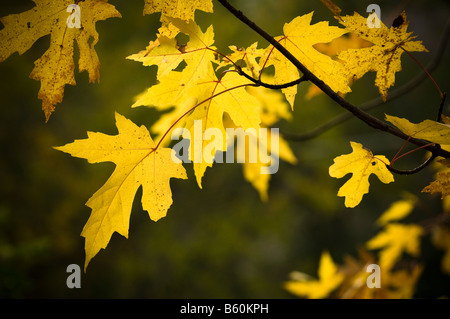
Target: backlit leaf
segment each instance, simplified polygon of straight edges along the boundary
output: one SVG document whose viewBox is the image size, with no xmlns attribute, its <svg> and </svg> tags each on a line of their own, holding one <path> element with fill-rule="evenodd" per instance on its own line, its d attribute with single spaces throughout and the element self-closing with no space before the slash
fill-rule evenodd
<svg viewBox="0 0 450 319">
<path fill-rule="evenodd" d="M 290 292 L 298 296 L 313 299 L 325 298 L 340 285 L 344 278 L 343 274 L 339 273 L 337 267 L 334 263 L 329 253 L 326 251 L 322 253 L 319 265 L 318 274 L 318 280 L 293 280 L 285 283 L 285 288 Z"/>
<path fill-rule="evenodd" d="M 151 14 L 157 12 L 161 12 L 165 16 L 182 19 L 183 20 L 193 20 L 194 16 L 195 10 L 201 10 L 207 12 L 213 12 L 213 5 L 211 0 L 145 0 L 144 14 Z"/>
<path fill-rule="evenodd" d="M 401 257 L 404 252 L 414 257 L 418 256 L 420 252 L 420 238 L 423 233 L 422 227 L 414 224 L 406 225 L 395 223 L 389 223 L 382 232 L 379 233 L 373 238 L 366 243 L 367 248 L 372 250 L 381 249 L 379 255 L 380 267 L 382 272 L 386 272 L 390 270 Z"/>
<path fill-rule="evenodd" d="M 401 71 L 401 57 L 405 50 L 409 52 L 419 52 L 423 51 L 427 52 L 421 41 L 412 41 L 415 37 L 406 31 L 409 23 L 404 12 L 401 15 L 405 22 L 398 27 L 387 28 L 380 20 L 380 28 L 374 27 L 370 28 L 367 24 L 367 18 L 363 17 L 355 12 L 353 15 L 341 16 L 339 22 L 345 26 L 347 31 L 356 33 L 363 39 L 373 43 L 373 46 L 366 48 L 345 50 L 338 54 L 338 58 L 344 62 L 346 76 L 353 77 L 355 81 L 368 72 L 376 72 L 375 84 L 378 88 L 383 99 L 386 100 L 388 89 L 394 85 L 395 81 L 395 73 Z"/>
<path fill-rule="evenodd" d="M 424 192 L 428 192 L 433 194 L 436 193 L 441 193 L 441 197 L 443 200 L 446 196 L 450 195 L 450 170 L 448 169 L 444 169 L 446 170 L 441 171 L 436 174 L 436 180 L 432 182 L 421 191 Z M 450 167 L 450 159 L 442 159 L 438 161 L 448 167 Z"/>
<path fill-rule="evenodd" d="M 391 122 L 393 124 L 403 132 L 408 135 L 415 138 L 425 140 L 443 145 L 450 145 L 450 125 L 441 123 L 431 120 L 425 120 L 417 124 L 412 123 L 406 119 L 392 116 L 388 115 L 385 115 L 387 121 Z"/>
<path fill-rule="evenodd" d="M 409 215 L 411 211 L 412 211 L 417 200 L 414 197 L 409 199 L 405 199 L 394 202 L 382 215 L 377 221 L 377 224 L 381 226 L 385 225 L 390 222 L 402 219 Z"/>
<path fill-rule="evenodd" d="M 348 32 L 338 27 L 330 26 L 324 21 L 311 25 L 313 12 L 297 17 L 290 22 L 285 24 L 283 28 L 284 35 L 274 38 L 291 53 L 307 68 L 335 92 L 346 93 L 351 91 L 348 85 L 348 79 L 345 77 L 342 64 L 319 52 L 313 46 L 318 43 L 326 43 Z M 269 58 L 266 66 L 274 64 L 275 70 L 275 84 L 282 84 L 297 80 L 300 76 L 298 69 L 277 50 L 271 51 L 271 46 L 266 50 L 266 54 Z M 297 92 L 297 86 L 292 86 L 282 90 L 291 106 L 293 108 L 294 103 Z M 260 60 L 264 61 L 264 57 Z"/>
<path fill-rule="evenodd" d="M 330 177 L 341 178 L 350 173 L 352 173 L 352 177 L 339 189 L 338 196 L 345 196 L 345 207 L 356 207 L 360 202 L 364 194 L 368 193 L 369 189 L 369 178 L 371 174 L 375 174 L 382 182 L 386 184 L 394 181 L 392 173 L 387 169 L 386 164 L 389 164 L 389 160 L 384 156 L 380 155 L 374 156 L 370 151 L 366 149 L 359 143 L 351 142 L 351 146 L 353 150 L 352 154 L 342 155 L 334 159 L 334 164 L 329 169 Z"/>
<path fill-rule="evenodd" d="M 116 168 L 108 180 L 88 201 L 86 205 L 92 209 L 92 213 L 81 234 L 85 239 L 85 248 L 86 254 L 85 269 L 90 261 L 102 248 L 106 248 L 113 233 L 117 232 L 127 238 L 132 205 L 137 189 L 142 185 L 142 208 L 148 212 L 151 219 L 156 221 L 165 216 L 172 203 L 172 196 L 169 182 L 171 178 L 187 179 L 187 175 L 181 163 L 175 163 L 172 158 L 173 149 L 165 148 L 159 148 L 155 151 L 155 145 L 147 129 L 143 126 L 139 127 L 129 120 L 116 113 L 116 124 L 119 134 L 113 136 L 100 133 L 88 132 L 88 138 L 55 148 L 76 157 L 87 159 L 90 163 L 111 162 L 116 163 Z"/>
<path fill-rule="evenodd" d="M 94 47 L 99 39 L 95 26 L 96 22 L 113 17 L 121 17 L 120 13 L 106 0 L 88 0 L 79 2 L 81 27 L 69 28 L 66 23 L 71 13 L 66 11 L 67 7 L 75 2 L 70 0 L 34 0 L 36 7 L 22 13 L 9 15 L 0 19 L 5 26 L 0 32 L 0 63 L 16 51 L 21 55 L 25 52 L 40 38 L 51 33 L 50 48 L 35 62 L 35 66 L 30 77 L 41 82 L 41 86 L 38 96 L 42 101 L 42 107 L 47 121 L 55 108 L 56 104 L 60 103 L 63 99 L 65 85 L 76 85 L 74 74 L 75 65 L 73 60 L 74 42 L 77 43 L 80 53 L 78 64 L 80 72 L 85 71 L 89 72 L 89 82 L 99 81 L 99 71 L 100 63 Z"/>
</svg>

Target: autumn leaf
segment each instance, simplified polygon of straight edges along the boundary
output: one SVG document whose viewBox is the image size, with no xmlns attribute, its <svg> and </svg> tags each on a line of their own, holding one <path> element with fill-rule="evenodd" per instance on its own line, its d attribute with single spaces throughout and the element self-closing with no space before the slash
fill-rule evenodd
<svg viewBox="0 0 450 319">
<path fill-rule="evenodd" d="M 443 200 L 446 196 L 450 195 L 450 171 L 448 167 L 450 167 L 450 159 L 442 159 L 438 161 L 447 167 L 445 170 L 441 171 L 436 174 L 436 180 L 432 182 L 422 190 L 422 192 L 426 192 L 434 194 L 435 193 L 441 193 L 441 197 Z"/>
<path fill-rule="evenodd" d="M 196 81 L 195 85 L 183 85 L 183 72 L 173 71 L 161 79 L 160 83 L 150 88 L 140 96 L 133 106 L 144 105 L 154 107 L 162 111 L 172 109 L 164 115 L 152 126 L 152 130 L 161 137 L 171 125 L 178 121 L 177 127 L 184 127 L 190 131 L 192 153 L 189 158 L 194 161 L 194 169 L 199 187 L 201 187 L 201 180 L 207 167 L 212 167 L 214 154 L 210 154 L 205 160 L 203 151 L 210 143 L 203 143 L 202 138 L 205 131 L 210 128 L 217 129 L 223 133 L 222 137 L 226 136 L 225 128 L 223 122 L 223 117 L 226 112 L 236 125 L 245 129 L 252 128 L 258 131 L 260 120 L 259 112 L 260 102 L 246 90 L 245 86 L 253 83 L 234 72 L 229 72 L 219 79 L 216 75 L 210 62 L 208 69 L 209 71 L 202 80 Z M 226 151 L 226 141 L 224 140 L 215 151 Z M 196 131 L 195 121 L 202 121 L 200 130 Z M 199 102 L 205 102 L 200 104 L 196 106 Z M 185 114 L 190 110 L 190 114 Z"/>
<path fill-rule="evenodd" d="M 204 78 L 207 72 L 210 63 L 215 60 L 214 33 L 212 25 L 204 33 L 194 20 L 184 21 L 177 19 L 170 19 L 171 22 L 183 33 L 189 36 L 189 41 L 185 44 L 179 44 L 176 39 L 163 36 L 159 36 L 156 41 L 151 41 L 145 50 L 127 57 L 128 59 L 140 62 L 145 66 L 158 65 L 157 79 L 160 80 L 167 75 L 179 65 L 184 60 L 187 65 L 183 70 L 181 82 L 184 86 L 188 88 L 194 85 L 200 79 Z"/>
<path fill-rule="evenodd" d="M 272 132 L 268 129 L 267 132 L 267 139 L 259 136 L 254 140 L 249 140 L 257 144 L 254 147 L 255 152 L 266 154 L 270 154 L 271 162 L 276 161 L 280 159 L 293 165 L 297 164 L 297 159 L 288 144 L 286 140 L 284 140 L 280 134 Z M 266 168 L 269 169 L 270 164 L 263 163 L 259 157 L 257 163 L 252 163 L 248 161 L 243 163 L 243 170 L 244 178 L 252 184 L 254 188 L 258 191 L 261 199 L 265 203 L 268 199 L 268 194 L 269 182 L 271 178 L 271 174 L 264 173 Z M 277 143 L 276 149 L 272 149 L 272 143 Z M 251 145 L 249 144 L 249 148 L 251 149 Z"/>
<path fill-rule="evenodd" d="M 213 5 L 211 0 L 188 0 L 190 1 L 182 0 L 145 0 L 144 15 L 160 12 L 165 16 L 182 19 L 183 20 L 193 20 L 194 16 L 195 10 L 201 10 L 207 12 L 213 12 Z"/>
<path fill-rule="evenodd" d="M 388 280 L 388 284 L 391 289 L 390 298 L 393 299 L 413 299 L 414 295 L 416 289 L 417 283 L 424 269 L 424 268 L 421 264 L 413 266 L 413 270 L 403 269 L 390 273 Z"/>
<path fill-rule="evenodd" d="M 306 297 L 312 299 L 318 299 L 325 298 L 340 285 L 344 278 L 344 275 L 339 272 L 328 251 L 322 253 L 319 265 L 318 274 L 318 280 L 306 280 L 305 276 L 300 276 L 299 280 L 293 280 L 285 283 L 285 288 L 291 293 L 301 297 Z"/>
<path fill-rule="evenodd" d="M 94 47 L 99 38 L 95 26 L 95 22 L 114 17 L 121 17 L 120 13 L 106 0 L 88 0 L 79 2 L 81 27 L 69 28 L 66 23 L 72 12 L 65 11 L 69 5 L 73 5 L 74 1 L 68 0 L 34 0 L 36 6 L 25 12 L 4 17 L 0 19 L 4 26 L 0 33 L 0 63 L 16 51 L 21 55 L 25 52 L 40 38 L 51 33 L 50 48 L 35 62 L 35 66 L 30 77 L 41 82 L 41 86 L 38 96 L 42 101 L 42 107 L 47 121 L 54 110 L 56 104 L 60 103 L 63 98 L 65 85 L 75 85 L 73 53 L 75 40 L 80 53 L 78 64 L 79 72 L 87 71 L 89 75 L 89 82 L 99 81 L 99 71 L 100 63 Z"/>
<path fill-rule="evenodd" d="M 260 120 L 259 111 L 260 104 L 256 98 L 247 92 L 245 86 L 253 83 L 235 72 L 229 72 L 219 79 L 217 77 L 211 67 L 207 78 L 200 82 L 195 88 L 198 101 L 207 101 L 197 107 L 186 117 L 185 128 L 189 130 L 192 137 L 191 146 L 194 151 L 191 155 L 194 162 L 194 170 L 199 187 L 203 187 L 201 181 L 207 167 L 211 167 L 214 154 L 208 154 L 208 158 L 204 158 L 205 153 L 204 150 L 208 147 L 209 143 L 203 143 L 202 139 L 204 132 L 210 128 L 218 130 L 222 132 L 222 137 L 226 136 L 223 118 L 225 113 L 229 115 L 234 124 L 244 130 L 251 129 L 258 131 L 260 127 Z M 217 143 L 217 147 L 214 151 L 226 151 L 226 140 L 221 143 Z M 201 127 L 199 131 L 196 131 L 196 121 L 201 121 Z"/>
<path fill-rule="evenodd" d="M 235 130 L 235 138 L 243 140 L 247 138 L 245 146 L 245 153 L 236 152 L 236 162 L 242 163 L 244 177 L 258 192 L 262 201 L 264 202 L 268 201 L 268 196 L 269 182 L 271 178 L 271 174 L 266 173 L 272 163 L 281 159 L 293 165 L 297 164 L 297 159 L 287 143 L 278 132 L 273 131 L 266 127 L 266 134 L 259 131 L 254 135 L 250 133 L 246 134 L 243 130 Z M 227 117 L 224 122 L 226 128 L 232 128 L 237 129 L 233 122 Z M 252 154 L 265 154 L 263 160 L 258 156 L 253 162 L 251 159 Z M 228 146 L 234 142 L 234 138 L 229 138 L 228 142 Z M 231 151 L 228 148 L 227 152 Z"/>
<path fill-rule="evenodd" d="M 415 52 L 427 51 L 421 41 L 412 41 L 415 37 L 406 31 L 409 23 L 406 18 L 406 14 L 402 12 L 401 16 L 404 22 L 400 26 L 388 28 L 380 21 L 380 28 L 375 27 L 369 28 L 367 24 L 367 18 L 363 17 L 356 12 L 351 16 L 349 15 L 340 17 L 340 23 L 344 25 L 347 31 L 355 33 L 359 35 L 362 39 L 372 42 L 373 46 L 366 48 L 345 50 L 338 54 L 338 59 L 344 62 L 346 76 L 353 77 L 355 81 L 368 72 L 376 72 L 375 84 L 378 88 L 383 100 L 386 100 L 388 89 L 394 85 L 395 81 L 395 73 L 401 71 L 401 57 L 404 51 Z"/>
<path fill-rule="evenodd" d="M 274 38 L 291 53 L 307 68 L 335 92 L 346 93 L 351 91 L 347 84 L 348 80 L 344 74 L 342 64 L 319 52 L 313 46 L 318 43 L 326 43 L 348 32 L 341 28 L 330 26 L 324 21 L 311 25 L 313 12 L 297 17 L 290 22 L 285 24 L 283 28 L 284 35 Z M 275 69 L 275 84 L 284 84 L 296 80 L 300 77 L 298 69 L 277 50 L 273 50 L 270 46 L 266 51 L 266 57 L 268 57 L 267 66 L 274 65 Z M 297 91 L 297 86 L 293 86 L 281 90 L 293 109 L 294 102 Z M 261 61 L 263 64 L 265 60 L 264 56 Z"/>
<path fill-rule="evenodd" d="M 423 233 L 422 227 L 414 224 L 406 225 L 395 223 L 389 223 L 382 232 L 379 233 L 373 238 L 366 243 L 367 248 L 372 250 L 381 249 L 379 255 L 380 267 L 383 272 L 389 271 L 401 257 L 404 251 L 414 257 L 418 256 L 420 252 L 420 238 Z"/>
<path fill-rule="evenodd" d="M 289 106 L 279 91 L 272 90 L 262 87 L 256 87 L 250 86 L 246 88 L 247 92 L 254 96 L 260 103 L 259 113 L 261 120 L 261 127 L 267 128 L 267 137 L 263 134 L 261 139 L 258 133 L 255 139 L 250 139 L 247 145 L 246 153 L 248 158 L 249 149 L 253 149 L 256 154 L 270 154 L 274 159 L 275 157 L 294 165 L 297 163 L 297 159 L 286 140 L 277 132 L 273 132 L 268 128 L 272 127 L 281 120 L 292 120 L 292 113 Z M 264 168 L 269 166 L 270 164 L 262 162 L 260 158 L 254 163 L 241 158 L 244 177 L 258 192 L 262 201 L 266 202 L 268 199 L 269 182 L 271 178 L 271 174 L 263 174 Z M 267 83 L 273 81 L 273 76 L 262 74 L 262 80 Z M 276 149 L 271 149 L 273 144 Z M 251 54 L 247 55 L 250 60 Z M 237 155 L 243 157 L 242 153 Z M 256 145 L 249 145 L 253 143 Z"/>
<path fill-rule="evenodd" d="M 414 196 L 414 198 L 410 197 L 410 198 L 400 200 L 393 203 L 391 205 L 381 216 L 377 221 L 377 225 L 383 226 L 390 222 L 402 219 L 409 215 L 414 208 L 417 200 Z"/>
<path fill-rule="evenodd" d="M 329 56 L 334 59 L 338 60 L 337 55 L 344 50 L 366 48 L 372 46 L 372 43 L 361 38 L 357 34 L 353 33 L 349 33 L 334 39 L 328 43 L 316 43 L 313 47 L 320 52 Z M 315 85 L 311 83 L 305 96 L 308 100 L 316 96 L 323 91 Z M 349 76 L 348 79 L 349 87 L 354 81 L 353 76 Z M 342 97 L 346 94 L 341 94 Z"/>
<path fill-rule="evenodd" d="M 172 71 L 159 82 L 158 84 L 151 87 L 137 97 L 135 102 L 132 107 L 144 106 L 154 108 L 161 112 L 165 112 L 161 116 L 151 127 L 151 131 L 158 136 L 162 136 L 172 124 L 179 120 L 178 127 L 184 125 L 186 118 L 181 116 L 199 102 L 198 97 L 200 93 L 195 88 L 187 88 L 181 84 L 182 79 L 181 72 L 177 71 Z"/>
<path fill-rule="evenodd" d="M 389 115 L 385 115 L 387 121 L 392 123 L 404 133 L 414 138 L 426 140 L 435 143 L 443 145 L 450 145 L 450 125 L 441 123 L 435 121 L 429 120 L 425 120 L 417 124 L 411 123 L 407 119 L 395 117 Z"/>
<path fill-rule="evenodd" d="M 286 101 L 283 96 L 279 90 L 273 90 L 262 87 L 248 86 L 246 89 L 248 93 L 254 96 L 260 103 L 260 107 L 259 112 L 261 120 L 261 125 L 265 127 L 271 127 L 278 122 L 282 120 L 288 121 L 292 120 L 292 112 L 289 105 Z M 261 79 L 263 82 L 270 83 L 274 81 L 273 77 L 272 75 L 262 74 Z"/>
<path fill-rule="evenodd" d="M 158 12 L 161 12 L 160 20 L 162 24 L 158 31 L 159 31 L 160 36 L 172 39 L 180 32 L 179 28 L 173 23 L 173 19 L 179 19 L 185 21 L 194 20 L 195 12 L 197 10 L 201 10 L 207 12 L 213 12 L 213 5 L 211 0 L 188 0 L 190 1 L 182 0 L 145 0 L 144 11 L 144 15 L 151 14 Z"/>
<path fill-rule="evenodd" d="M 335 295 L 337 298 L 346 299 L 408 299 L 412 298 L 415 291 L 416 285 L 423 268 L 422 266 L 416 263 L 407 265 L 410 267 L 395 269 L 391 269 L 386 271 L 380 267 L 382 273 L 380 274 L 381 286 L 375 289 L 368 286 L 367 281 L 369 274 L 367 270 L 368 265 L 380 263 L 371 253 L 360 247 L 358 249 L 359 259 L 349 256 L 344 257 L 345 264 L 340 267 L 340 271 L 345 275 L 345 279 L 340 286 Z"/>
<path fill-rule="evenodd" d="M 183 60 L 183 53 L 176 39 L 164 36 L 160 36 L 154 41 L 150 41 L 150 42 L 146 49 L 136 54 L 131 55 L 126 58 L 128 59 L 140 62 L 145 66 L 158 65 L 157 79 L 161 79 L 177 67 Z"/>
<path fill-rule="evenodd" d="M 86 205 L 92 209 L 92 213 L 81 234 L 85 239 L 85 248 L 86 254 L 85 269 L 90 261 L 101 249 L 106 247 L 113 233 L 117 232 L 127 238 L 132 205 L 137 189 L 142 185 L 142 205 L 152 220 L 156 221 L 165 216 L 172 203 L 172 199 L 169 180 L 173 178 L 187 179 L 187 175 L 181 163 L 175 163 L 172 158 L 173 149 L 167 148 L 159 148 L 155 150 L 155 145 L 147 129 L 143 126 L 139 127 L 116 112 L 116 124 L 119 134 L 113 136 L 100 133 L 88 132 L 88 138 L 55 148 L 76 157 L 87 159 L 90 163 L 111 162 L 116 163 L 116 168 L 108 180 L 88 201 Z"/>
<path fill-rule="evenodd" d="M 185 121 L 183 114 L 200 101 L 199 97 L 206 98 L 204 93 L 197 86 L 200 80 L 207 79 L 212 68 L 212 62 L 215 58 L 214 51 L 214 33 L 211 25 L 205 32 L 192 20 L 187 22 L 177 19 L 170 19 L 179 29 L 179 31 L 189 36 L 189 41 L 183 45 L 178 44 L 177 40 L 162 36 L 151 42 L 145 50 L 126 58 L 140 62 L 145 66 L 158 65 L 157 79 L 159 83 L 152 86 L 138 96 L 132 107 L 145 106 L 155 108 L 161 111 L 171 111 L 164 114 L 152 125 L 151 130 L 160 137 L 174 122 L 182 118 L 178 123 L 178 127 L 184 125 Z M 174 70 L 183 60 L 187 65 L 180 71 Z"/>
<path fill-rule="evenodd" d="M 374 156 L 370 151 L 366 149 L 359 143 L 351 142 L 351 146 L 353 150 L 352 154 L 342 155 L 334 159 L 334 164 L 329 169 L 329 173 L 331 177 L 340 178 L 344 177 L 347 173 L 352 173 L 352 177 L 339 189 L 338 196 L 345 196 L 345 206 L 352 208 L 359 204 L 364 194 L 368 193 L 369 189 L 369 178 L 371 174 L 375 174 L 383 183 L 387 184 L 393 182 L 394 180 L 393 176 L 386 166 L 386 164 L 389 164 L 389 160 L 384 156 L 380 155 Z"/>
<path fill-rule="evenodd" d="M 163 36 L 156 40 L 156 42 L 151 42 L 146 50 L 130 56 L 127 58 L 137 61 L 142 62 L 144 66 L 154 65 L 158 66 L 157 78 L 159 83 L 151 87 L 139 95 L 132 107 L 142 106 L 155 107 L 162 111 L 174 108 L 173 111 L 162 116 L 152 127 L 152 131 L 161 136 L 169 126 L 177 120 L 191 107 L 202 100 L 197 99 L 199 95 L 204 95 L 203 92 L 199 92 L 196 87 L 199 81 L 208 77 L 208 73 L 212 67 L 211 61 L 215 59 L 214 52 L 215 48 L 212 46 L 214 42 L 214 35 L 212 26 L 211 25 L 204 34 L 200 27 L 193 21 L 186 22 L 176 19 L 170 19 L 184 33 L 190 37 L 188 44 L 180 46 L 175 39 L 170 39 Z M 173 71 L 184 60 L 187 65 L 180 71 Z M 185 120 L 179 123 L 181 125 Z"/>
<path fill-rule="evenodd" d="M 241 48 L 234 45 L 228 47 L 234 52 L 227 55 L 218 66 L 218 69 L 222 67 L 227 66 L 233 65 L 233 63 L 238 65 L 242 68 L 244 67 L 241 62 L 245 62 L 245 66 L 250 72 L 254 78 L 259 78 L 261 70 L 261 67 L 258 60 L 264 55 L 265 51 L 266 50 L 257 48 L 258 44 L 257 41 L 247 48 Z"/>
</svg>

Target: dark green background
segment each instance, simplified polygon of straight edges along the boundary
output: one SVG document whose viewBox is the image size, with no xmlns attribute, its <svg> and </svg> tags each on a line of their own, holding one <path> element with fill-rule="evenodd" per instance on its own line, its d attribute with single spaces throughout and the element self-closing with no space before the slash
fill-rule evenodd
<svg viewBox="0 0 450 319">
<path fill-rule="evenodd" d="M 355 209 L 346 209 L 342 199 L 335 195 L 347 178 L 339 180 L 330 177 L 327 172 L 335 156 L 351 152 L 349 141 L 361 142 L 376 153 L 391 158 L 402 144 L 401 140 L 374 130 L 354 119 L 309 142 L 290 143 L 299 161 L 296 167 L 282 162 L 279 171 L 271 180 L 268 204 L 261 203 L 258 194 L 244 179 L 240 165 L 216 164 L 205 173 L 202 191 L 197 186 L 191 165 L 186 165 L 189 180 L 171 180 L 174 203 L 166 217 L 155 224 L 141 208 L 139 189 L 131 216 L 129 239 L 114 234 L 106 250 L 102 250 L 91 262 L 86 273 L 82 275 L 81 289 L 67 289 L 66 282 L 68 264 L 84 264 L 84 239 L 79 235 L 90 214 L 85 202 L 107 179 L 115 167 L 110 163 L 91 165 L 84 160 L 74 158 L 51 148 L 86 137 L 86 130 L 116 135 L 114 112 L 118 112 L 140 125 L 150 126 L 158 118 L 158 112 L 148 108 L 130 109 L 134 97 L 155 82 L 155 67 L 145 67 L 124 57 L 142 50 L 155 36 L 160 14 L 142 16 L 144 0 L 111 1 L 124 16 L 97 23 L 100 40 L 96 47 L 101 63 L 101 84 L 89 84 L 87 73 L 76 73 L 77 86 L 66 86 L 64 99 L 46 125 L 37 95 L 40 83 L 28 78 L 34 63 L 48 48 L 49 36 L 39 39 L 30 50 L 21 56 L 14 54 L 0 65 L 0 298 L 293 298 L 282 286 L 290 271 L 297 270 L 315 276 L 321 252 L 326 249 L 339 264 L 347 253 L 356 257 L 356 249 L 380 230 L 373 223 L 391 203 L 401 198 L 403 190 L 418 194 L 423 209 L 416 209 L 410 219 L 420 220 L 428 216 L 425 211 L 440 213 L 441 203 L 438 197 L 419 193 L 434 177 L 432 168 L 410 177 L 396 176 L 396 183 L 385 185 L 371 177 L 371 191 Z M 414 54 L 425 65 L 432 57 L 449 12 L 447 1 L 380 1 L 383 21 L 388 25 L 406 7 L 411 29 L 431 52 Z M 319 1 L 248 0 L 232 2 L 269 33 L 280 36 L 283 24 L 300 15 L 315 11 L 313 22 L 330 19 L 332 25 L 337 25 L 329 11 Z M 196 12 L 196 18 L 204 31 L 213 22 L 217 49 L 227 53 L 229 45 L 248 46 L 257 40 L 263 48 L 268 44 L 221 7 L 217 1 L 213 1 L 215 14 Z M 417 121 L 435 117 L 440 98 L 430 80 L 403 97 L 372 112 L 381 119 L 385 113 Z M 307 102 L 301 95 L 308 87 L 301 85 L 295 106 L 294 121 L 280 124 L 281 128 L 294 132 L 305 132 L 344 111 L 324 95 Z M 433 298 L 450 295 L 449 276 L 440 273 L 441 252 L 430 245 L 428 237 L 424 237 L 421 261 L 426 266 L 415 297 Z M 374 74 L 369 74 L 353 86 L 348 99 L 357 104 L 379 96 L 373 85 Z M 403 55 L 403 71 L 395 77 L 400 86 L 422 71 L 407 55 Z M 33 6 L 31 1 L 2 1 L 0 5 L 0 16 L 27 10 Z M 447 50 L 439 68 L 433 75 L 444 91 L 449 91 L 448 73 L 450 62 Z M 347 13 L 358 12 L 365 15 L 365 9 L 372 1 L 336 1 Z M 424 154 L 419 153 L 399 163 L 399 167 L 410 168 L 422 161 Z"/>
</svg>

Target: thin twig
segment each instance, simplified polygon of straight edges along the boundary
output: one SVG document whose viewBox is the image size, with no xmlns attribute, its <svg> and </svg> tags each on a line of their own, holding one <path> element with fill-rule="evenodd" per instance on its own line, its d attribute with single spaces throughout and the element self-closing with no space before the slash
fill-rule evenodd
<svg viewBox="0 0 450 319">
<path fill-rule="evenodd" d="M 252 77 L 246 73 L 238 66 L 237 68 L 237 72 L 241 75 L 253 82 L 258 86 L 260 86 L 271 89 L 281 89 L 290 87 L 298 84 L 302 82 L 307 81 L 307 79 L 303 76 L 296 80 L 282 84 L 271 84 L 263 82 L 259 79 L 256 79 Z"/>
<path fill-rule="evenodd" d="M 423 163 L 417 167 L 413 169 L 409 170 L 399 170 L 392 167 L 393 163 L 392 161 L 390 165 L 386 165 L 389 170 L 394 173 L 401 175 L 412 175 L 418 173 L 432 163 L 433 161 L 437 156 L 435 153 L 432 153 L 430 157 Z M 407 153 L 399 157 L 400 158 L 410 153 L 410 152 Z M 418 150 L 416 149 L 417 150 L 412 150 L 414 151 Z"/>
</svg>

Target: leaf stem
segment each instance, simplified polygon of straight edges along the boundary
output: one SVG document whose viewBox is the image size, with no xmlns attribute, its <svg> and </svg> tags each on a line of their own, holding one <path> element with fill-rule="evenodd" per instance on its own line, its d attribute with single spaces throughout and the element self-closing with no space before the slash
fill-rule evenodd
<svg viewBox="0 0 450 319">
<path fill-rule="evenodd" d="M 391 164 L 396 161 L 398 156 L 407 144 L 409 141 L 409 137 L 403 144 L 402 146 L 394 156 L 392 160 L 391 159 Z"/>
<path fill-rule="evenodd" d="M 437 89 L 440 95 L 441 99 L 443 98 L 443 93 L 440 88 L 439 86 L 431 75 L 415 57 L 408 51 L 401 46 L 399 47 L 412 58 L 427 75 L 431 80 Z"/>
</svg>

